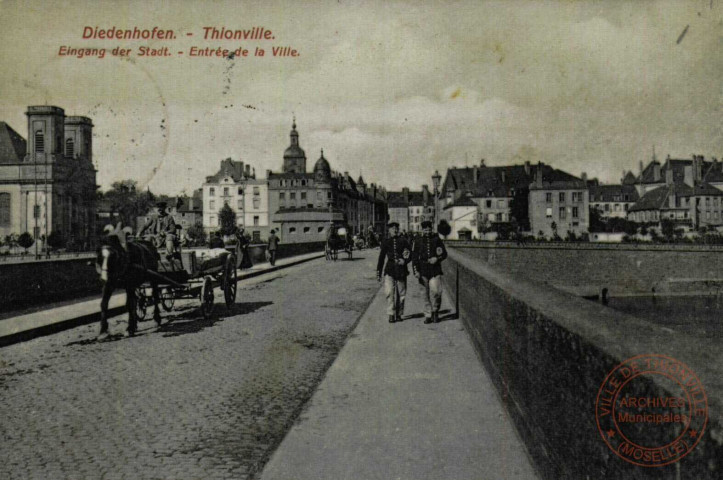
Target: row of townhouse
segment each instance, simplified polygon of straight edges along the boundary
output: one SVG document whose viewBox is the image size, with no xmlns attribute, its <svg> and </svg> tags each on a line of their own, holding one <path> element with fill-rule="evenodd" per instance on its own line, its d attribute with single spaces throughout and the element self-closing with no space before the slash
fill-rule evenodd
<svg viewBox="0 0 723 480">
<path fill-rule="evenodd" d="M 543 163 L 534 166 L 527 162 L 521 165 L 489 166 L 482 160 L 478 166 L 448 169 L 437 200 L 437 220 L 447 220 L 451 227 L 450 239 L 471 239 L 480 238 L 482 233 L 494 230 L 504 224 L 512 225 L 515 230 L 530 231 L 537 235 L 552 237 L 556 234 L 564 236 L 569 232 L 579 235 L 587 231 L 589 226 L 589 193 L 584 180 Z"/>
<path fill-rule="evenodd" d="M 306 171 L 306 154 L 299 144 L 299 135 L 294 120 L 290 136 L 290 144 L 284 152 L 281 172 L 266 171 L 266 178 L 257 179 L 254 169 L 240 161 L 228 159 L 222 161 L 218 172 L 214 175 L 207 177 L 202 189 L 203 207 L 203 227 L 209 234 L 219 228 L 219 211 L 227 204 L 236 214 L 237 224 L 257 241 L 267 238 L 273 228 L 284 243 L 297 243 L 325 241 L 331 224 L 344 225 L 350 228 L 353 235 L 371 228 L 379 233 L 383 233 L 388 220 L 386 190 L 373 183 L 368 186 L 361 176 L 355 182 L 347 172 L 340 174 L 332 169 L 322 150 L 311 172 Z"/>
</svg>

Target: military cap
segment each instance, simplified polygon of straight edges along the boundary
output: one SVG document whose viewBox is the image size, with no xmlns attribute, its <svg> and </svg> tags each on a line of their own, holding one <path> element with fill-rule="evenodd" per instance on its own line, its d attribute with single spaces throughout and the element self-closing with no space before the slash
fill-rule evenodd
<svg viewBox="0 0 723 480">
<path fill-rule="evenodd" d="M 160 201 L 156 203 L 156 207 L 159 208 L 166 208 L 167 206 L 167 202 L 163 201 Z"/>
<path fill-rule="evenodd" d="M 399 223 L 397 222 L 389 222 L 387 226 L 388 228 L 397 227 L 397 228 L 399 227 Z"/>
<path fill-rule="evenodd" d="M 426 220 L 421 223 L 421 227 L 424 229 L 425 228 L 432 228 L 432 223 L 433 222 Z"/>
</svg>

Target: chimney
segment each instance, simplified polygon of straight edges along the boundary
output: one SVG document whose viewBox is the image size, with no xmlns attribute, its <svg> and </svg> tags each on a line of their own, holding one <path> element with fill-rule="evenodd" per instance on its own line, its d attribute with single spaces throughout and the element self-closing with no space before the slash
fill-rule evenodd
<svg viewBox="0 0 723 480">
<path fill-rule="evenodd" d="M 639 174 L 642 179 L 643 167 L 643 163 L 641 160 L 639 163 Z"/>
<path fill-rule="evenodd" d="M 672 185 L 673 183 L 673 170 L 669 165 L 668 168 L 666 170 L 666 178 L 665 180 L 667 185 Z"/>
<path fill-rule="evenodd" d="M 695 180 L 699 183 L 702 179 L 702 172 L 704 160 L 704 156 L 699 156 L 698 159 L 696 166 L 696 176 Z"/>
<path fill-rule="evenodd" d="M 484 168 L 485 166 L 485 160 L 483 157 L 480 161 L 480 167 Z"/>
<path fill-rule="evenodd" d="M 583 171 L 582 173 L 581 171 L 581 179 L 583 182 L 587 182 L 587 173 Z"/>
<path fill-rule="evenodd" d="M 402 190 L 405 203 L 409 203 L 409 189 L 408 187 L 404 187 Z"/>
<path fill-rule="evenodd" d="M 249 178 L 251 173 L 251 168 L 249 164 L 245 165 L 245 175 L 248 179 Z"/>
<path fill-rule="evenodd" d="M 692 165 L 685 165 L 684 168 L 684 183 L 689 186 L 693 187 L 695 184 L 694 180 L 693 171 L 694 170 Z"/>
<path fill-rule="evenodd" d="M 474 166 L 473 169 L 473 180 L 474 184 L 476 184 L 478 183 L 479 175 L 479 168 L 476 166 Z"/>
<path fill-rule="evenodd" d="M 526 176 L 530 176 L 531 167 L 529 161 L 525 161 L 524 166 L 525 174 Z"/>
<path fill-rule="evenodd" d="M 423 202 L 425 206 L 428 204 L 429 197 L 430 191 L 429 193 L 428 185 L 423 185 L 422 188 L 423 198 Z"/>
<path fill-rule="evenodd" d="M 271 170 L 268 170 L 267 168 L 266 172 L 266 176 L 267 180 L 269 179 L 271 174 Z"/>
<path fill-rule="evenodd" d="M 657 182 L 661 180 L 661 177 L 660 164 L 656 162 L 653 165 L 653 181 Z"/>
<path fill-rule="evenodd" d="M 255 166 L 252 171 L 252 178 L 255 179 L 256 177 L 255 170 Z"/>
<path fill-rule="evenodd" d="M 535 179 L 536 186 L 541 188 L 543 186 L 543 182 L 542 167 L 540 163 L 539 162 L 537 168 L 536 172 Z"/>
<path fill-rule="evenodd" d="M 623 184 L 627 173 L 625 169 L 623 169 L 620 183 Z"/>
</svg>

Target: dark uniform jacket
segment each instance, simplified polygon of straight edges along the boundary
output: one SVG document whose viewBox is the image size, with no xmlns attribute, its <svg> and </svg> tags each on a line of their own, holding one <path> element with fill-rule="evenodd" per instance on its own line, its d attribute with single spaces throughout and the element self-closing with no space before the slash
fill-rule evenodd
<svg viewBox="0 0 723 480">
<path fill-rule="evenodd" d="M 279 238 L 274 234 L 270 234 L 269 238 L 268 239 L 268 248 L 267 246 L 268 251 L 270 251 L 277 250 L 279 242 Z"/>
<path fill-rule="evenodd" d="M 377 275 L 381 277 L 383 268 L 383 273 L 390 276 L 396 280 L 405 280 L 408 274 L 407 265 L 412 259 L 411 251 L 411 247 L 406 239 L 399 236 L 387 238 L 382 242 L 377 267 Z M 398 265 L 396 260 L 404 260 L 404 265 Z M 386 267 L 384 266 L 386 258 Z"/>
<path fill-rule="evenodd" d="M 443 242 L 436 233 L 431 235 L 418 237 L 414 242 L 412 255 L 413 259 L 413 269 L 415 273 L 419 272 L 422 277 L 429 279 L 442 274 L 441 262 L 447 258 L 447 252 Z M 438 262 L 432 264 L 428 263 L 429 258 L 436 257 Z"/>
</svg>

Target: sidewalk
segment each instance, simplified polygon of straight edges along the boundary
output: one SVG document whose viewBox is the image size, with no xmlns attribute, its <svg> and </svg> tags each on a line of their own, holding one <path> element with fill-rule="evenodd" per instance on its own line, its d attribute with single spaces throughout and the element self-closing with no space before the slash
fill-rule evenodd
<svg viewBox="0 0 723 480">
<path fill-rule="evenodd" d="M 0 320 L 0 347 L 82 325 L 99 321 L 100 305 L 99 297 L 88 300 L 8 318 Z M 238 271 L 238 280 L 242 280 L 315 259 L 323 257 L 324 252 L 315 252 L 277 260 L 273 267 L 267 262 L 255 264 L 252 268 Z M 117 293 L 112 296 L 109 302 L 109 315 L 113 316 L 125 313 L 126 295 L 117 289 Z"/>
<path fill-rule="evenodd" d="M 380 290 L 333 364 L 309 403 L 266 466 L 261 476 L 262 480 L 291 479 L 301 480 L 432 479 L 476 480 L 537 479 L 537 475 L 492 383 L 477 356 L 460 320 L 453 319 L 449 298 L 444 298 L 442 322 L 425 326 L 421 316 L 393 324 L 387 323 L 384 293 Z M 422 311 L 421 286 L 410 276 L 405 314 L 417 314 Z"/>
</svg>

